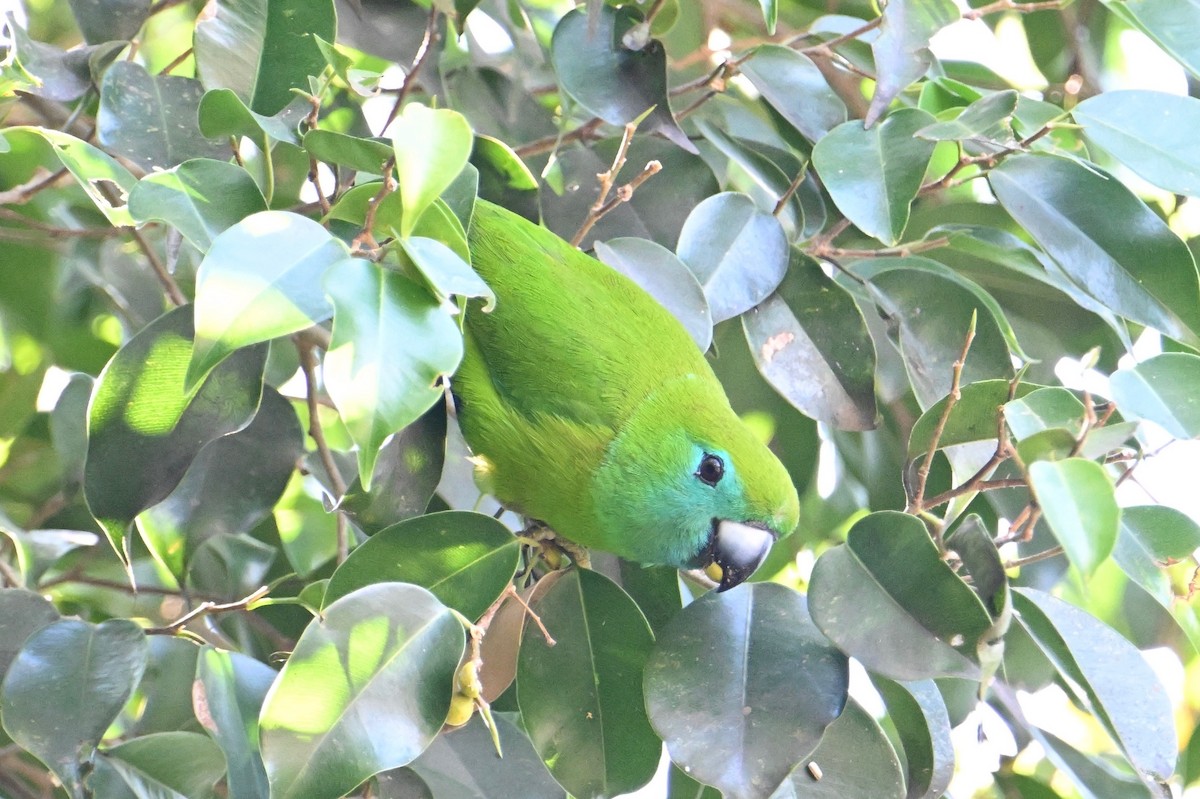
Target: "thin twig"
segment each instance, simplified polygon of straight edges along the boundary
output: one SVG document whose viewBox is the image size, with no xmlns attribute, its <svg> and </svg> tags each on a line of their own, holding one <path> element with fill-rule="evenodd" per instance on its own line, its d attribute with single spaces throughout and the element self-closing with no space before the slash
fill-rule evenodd
<svg viewBox="0 0 1200 799">
<path fill-rule="evenodd" d="M 369 200 L 362 229 L 351 242 L 350 247 L 351 251 L 375 250 L 378 246 L 372 231 L 380 203 L 395 189 L 395 183 L 391 174 L 395 161 L 394 157 L 390 157 L 383 165 L 382 169 L 383 175 L 382 185 L 373 197 Z"/>
<path fill-rule="evenodd" d="M 193 52 L 193 48 L 189 47 L 159 71 L 158 75 L 164 75 L 168 74 L 174 69 L 182 64 Z"/>
<path fill-rule="evenodd" d="M 778 216 L 784 209 L 803 181 L 807 173 L 807 170 L 801 170 L 796 176 L 777 202 L 772 212 L 774 216 Z"/>
<path fill-rule="evenodd" d="M 966 11 L 962 16 L 967 20 L 976 20 L 990 14 L 1008 11 L 1014 11 L 1022 13 L 1031 13 L 1043 10 L 1055 10 L 1062 9 L 1066 4 L 1065 0 L 1043 0 L 1039 2 L 1026 2 L 1018 3 L 1011 0 L 998 0 L 988 5 Z"/>
<path fill-rule="evenodd" d="M 675 114 L 676 119 L 683 119 L 690 115 L 714 97 L 719 93 L 716 89 L 709 89 L 689 105 L 682 110 Z"/>
<path fill-rule="evenodd" d="M 270 589 L 266 586 L 262 586 L 247 596 L 237 601 L 219 604 L 207 601 L 202 603 L 170 624 L 160 627 L 145 628 L 144 632 L 149 635 L 177 635 L 190 622 L 202 616 L 238 611 L 248 610 L 249 606 L 266 595 Z"/>
<path fill-rule="evenodd" d="M 9 208 L 0 207 L 0 218 L 9 220 L 33 231 L 37 231 L 55 236 L 89 238 L 103 238 L 122 235 L 125 229 L 119 227 L 97 228 L 66 228 L 50 225 L 22 214 Z M 46 241 L 46 236 L 38 236 L 41 241 Z M 6 230 L 13 231 L 13 227 Z"/>
<path fill-rule="evenodd" d="M 1055 546 L 1046 550 L 1021 558 L 1005 562 L 1002 568 L 1007 569 L 1016 568 L 1045 560 L 1061 555 L 1065 552 L 1061 546 Z"/>
<path fill-rule="evenodd" d="M 149 262 L 159 281 L 163 286 L 171 302 L 176 306 L 182 306 L 188 302 L 186 297 L 155 251 L 140 231 L 135 228 L 129 228 L 129 232 Z"/>
<path fill-rule="evenodd" d="M 52 172 L 39 168 L 35 176 L 25 183 L 4 191 L 0 191 L 0 205 L 18 205 L 27 203 L 39 192 L 51 186 L 70 172 L 64 167 L 56 171 Z"/>
<path fill-rule="evenodd" d="M 828 248 L 828 254 L 836 257 L 857 258 L 890 257 L 904 257 L 939 248 L 949 245 L 950 241 L 949 237 L 937 237 L 937 238 L 914 242 L 896 247 L 874 249 Z"/>
<path fill-rule="evenodd" d="M 298 335 L 295 339 L 305 382 L 307 406 L 309 417 L 309 434 L 316 445 L 321 460 L 339 500 L 344 496 L 347 490 L 347 485 L 340 472 L 324 434 L 319 415 L 318 391 L 316 381 L 316 371 L 317 363 L 312 343 Z M 338 511 L 336 515 L 337 522 L 336 541 L 338 563 L 343 563 L 348 555 L 349 542 L 348 527 L 344 512 Z"/>
<path fill-rule="evenodd" d="M 603 138 L 602 134 L 598 133 L 597 129 L 603 124 L 603 120 L 598 117 L 594 117 L 573 130 L 540 138 L 515 148 L 514 152 L 523 159 L 555 150 L 563 144 L 573 141 L 579 141 L 583 143 Z"/>
<path fill-rule="evenodd" d="M 638 187 L 650 177 L 661 170 L 661 163 L 657 161 L 650 161 L 641 172 L 630 181 L 616 190 L 615 196 L 609 197 L 616 179 L 626 162 L 627 152 L 637 127 L 636 121 L 626 124 L 619 147 L 610 168 L 604 172 L 596 174 L 601 187 L 596 200 L 589 209 L 588 214 L 571 240 L 572 245 L 578 247 L 588 233 L 598 221 L 622 203 L 629 201 Z"/>
<path fill-rule="evenodd" d="M 857 38 L 878 27 L 882 24 L 882 15 L 847 33 L 816 45 L 805 48 L 800 48 L 798 52 L 809 55 L 830 50 L 834 47 Z M 784 42 L 785 46 L 792 47 L 799 42 L 813 35 L 811 31 L 806 31 Z"/>
<path fill-rule="evenodd" d="M 434 42 L 438 39 L 437 26 L 438 7 L 436 3 L 431 3 L 425 31 L 423 37 L 408 71 L 403 80 L 398 92 L 396 100 L 382 129 L 386 131 L 387 127 L 393 122 L 400 112 L 404 102 L 415 86 L 416 79 L 426 60 Z"/>
</svg>

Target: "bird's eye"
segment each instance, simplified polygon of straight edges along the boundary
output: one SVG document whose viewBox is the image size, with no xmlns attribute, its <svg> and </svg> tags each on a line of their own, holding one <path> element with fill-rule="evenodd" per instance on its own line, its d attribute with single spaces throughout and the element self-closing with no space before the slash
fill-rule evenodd
<svg viewBox="0 0 1200 799">
<path fill-rule="evenodd" d="M 710 486 L 715 486 L 722 478 L 724 474 L 724 464 L 722 459 L 715 455 L 705 453 L 695 474 L 703 482 Z"/>
</svg>

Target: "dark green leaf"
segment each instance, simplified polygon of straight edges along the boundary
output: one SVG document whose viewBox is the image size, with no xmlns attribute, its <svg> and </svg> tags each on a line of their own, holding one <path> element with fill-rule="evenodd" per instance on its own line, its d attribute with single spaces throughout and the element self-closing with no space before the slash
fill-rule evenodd
<svg viewBox="0 0 1200 799">
<path fill-rule="evenodd" d="M 677 250 L 679 257 L 695 275 L 703 288 L 714 323 L 737 316 L 766 299 L 779 284 L 786 272 L 788 263 L 788 242 L 778 221 L 773 215 L 758 210 L 747 195 L 728 192 L 710 197 L 698 205 L 689 216 L 680 234 Z"/>
<path fill-rule="evenodd" d="M 873 799 L 905 799 L 905 780 L 897 754 L 887 736 L 873 717 L 854 700 L 850 699 L 841 715 L 828 727 L 818 747 L 807 760 L 819 769 L 820 778 L 807 766 L 796 769 L 791 776 L 790 785 L 797 799 L 846 799 L 850 797 L 869 796 Z"/>
<path fill-rule="evenodd" d="M 1079 789 L 1086 799 L 1105 799 L 1118 796 L 1124 799 L 1150 799 L 1163 795 L 1159 792 L 1152 793 L 1143 782 L 1126 773 L 1118 773 L 1095 755 L 1082 752 L 1053 735 L 1036 727 L 1029 730 L 1037 742 L 1041 744 L 1049 760 L 1057 766 Z"/>
<path fill-rule="evenodd" d="M 242 598 L 264 584 L 267 572 L 278 554 L 277 548 L 252 538 L 247 533 L 209 538 L 198 546 L 190 558 L 187 577 L 187 586 L 192 590 L 224 598 L 230 601 Z"/>
<path fill-rule="evenodd" d="M 195 719 L 192 702 L 192 685 L 196 670 L 198 649 L 195 644 L 182 638 L 151 635 L 148 639 L 149 648 L 147 664 L 136 694 L 145 699 L 140 714 L 128 737 L 140 736 L 150 733 L 175 731 L 194 726 Z"/>
<path fill-rule="evenodd" d="M 207 89 L 228 88 L 235 92 L 256 114 L 273 115 L 294 99 L 293 89 L 309 90 L 309 76 L 319 76 L 325 68 L 325 60 L 316 42 L 316 37 L 329 41 L 335 41 L 336 23 L 333 3 L 329 0 L 217 0 L 213 11 L 196 24 L 194 42 L 197 75 Z"/>
<path fill-rule="evenodd" d="M 39 594 L 20 588 L 0 589 L 0 683 L 2 683 L 10 664 L 20 650 L 25 640 L 31 635 L 59 618 L 59 614 L 52 604 Z"/>
<path fill-rule="evenodd" d="M 1146 419 L 1161 426 L 1177 438 L 1188 439 L 1200 436 L 1200 357 L 1184 353 L 1165 353 L 1149 359 L 1131 368 L 1119 370 L 1110 377 L 1112 397 L 1126 417 Z"/>
<path fill-rule="evenodd" d="M 829 85 L 815 63 L 806 56 L 790 48 L 767 43 L 755 49 L 752 56 L 742 66 L 742 72 L 754 85 L 771 106 L 805 137 L 811 142 L 816 142 L 838 125 L 846 121 L 847 111 L 844 102 Z"/>
<path fill-rule="evenodd" d="M 1008 583 L 1002 560 L 990 532 L 977 514 L 971 514 L 964 519 L 946 541 L 947 547 L 958 555 L 971 578 L 973 588 L 993 618 L 1000 617 L 1007 604 L 1006 591 Z"/>
<path fill-rule="evenodd" d="M 70 0 L 71 11 L 86 41 L 90 44 L 120 40 L 130 40 L 136 35 L 149 15 L 152 0 Z"/>
<path fill-rule="evenodd" d="M 331 347 L 324 360 L 325 384 L 358 448 L 359 477 L 365 490 L 369 490 L 378 452 L 386 437 L 412 423 L 442 396 L 442 387 L 435 383 L 440 376 L 454 371 L 463 354 L 462 336 L 455 322 L 429 293 L 399 273 L 386 270 L 361 259 L 343 259 L 326 273 L 325 288 L 334 302 L 335 314 Z"/>
<path fill-rule="evenodd" d="M 104 758 L 139 799 L 187 799 L 211 795 L 215 784 L 225 773 L 225 760 L 220 749 L 207 737 L 199 733 L 183 731 L 168 731 L 134 738 L 104 752 Z"/>
<path fill-rule="evenodd" d="M 245 427 L 253 417 L 260 401 L 266 346 L 242 349 L 213 370 L 200 386 L 185 391 L 185 378 L 193 340 L 192 307 L 185 306 L 160 317 L 127 342 L 106 366 L 97 381 L 88 415 L 88 452 L 85 470 L 85 492 L 92 514 L 100 521 L 119 555 L 128 560 L 127 528 L 137 514 L 167 497 L 183 477 L 195 457 L 208 442 Z"/>
<path fill-rule="evenodd" d="M 10 24 L 17 60 L 21 68 L 37 81 L 26 89 L 31 93 L 52 101 L 69 102 L 82 97 L 93 85 L 91 63 L 94 58 L 102 64 L 115 58 L 125 46 L 125 42 L 112 42 L 104 44 L 74 48 L 66 51 L 48 44 L 31 39 L 26 31 L 18 25 Z"/>
<path fill-rule="evenodd" d="M 269 386 L 265 386 L 258 410 L 250 424 L 240 431 L 214 440 L 200 450 L 180 482 L 167 498 L 139 515 L 138 525 L 147 544 L 177 578 L 184 575 L 188 561 L 202 543 L 214 537 L 248 532 L 271 513 L 304 451 L 303 436 L 298 418 L 290 403 Z"/>
<path fill-rule="evenodd" d="M 375 783 L 378 793 L 372 793 L 382 799 L 435 799 L 429 785 L 413 769 L 406 767 L 385 771 L 376 776 Z"/>
<path fill-rule="evenodd" d="M 388 142 L 357 137 L 328 130 L 312 129 L 305 134 L 303 140 L 303 148 L 319 161 L 347 167 L 356 171 L 369 174 L 383 175 L 385 165 L 394 155 L 393 149 Z"/>
<path fill-rule="evenodd" d="M 1189 250 L 1155 213 L 1115 178 L 1066 159 L 1037 155 L 1021 155 L 1008 158 L 989 173 L 989 182 L 999 202 L 1057 262 L 1079 287 L 1124 317 L 1156 329 L 1191 346 L 1200 346 L 1200 281 Z"/>
<path fill-rule="evenodd" d="M 951 735 L 951 726 L 944 701 L 933 680 L 925 680 L 903 683 L 876 676 L 873 681 L 883 698 L 902 745 L 907 768 L 908 799 L 938 799 L 946 791 L 954 774 L 955 758 Z"/>
<path fill-rule="evenodd" d="M 977 595 L 945 564 L 921 522 L 911 515 L 886 511 L 873 513 L 858 521 L 848 534 L 846 543 L 823 552 L 812 573 L 809 595 L 813 620 L 842 650 L 857 658 L 870 670 L 897 680 L 923 679 L 935 676 L 959 676 L 971 679 L 979 677 L 977 647 L 993 623 Z"/>
<path fill-rule="evenodd" d="M 852 120 L 839 125 L 816 143 L 813 152 L 813 165 L 837 207 L 862 231 L 890 246 L 899 241 L 908 223 L 911 204 L 919 189 L 928 163 L 933 154 L 934 144 L 915 137 L 915 133 L 935 121 L 931 115 L 917 109 L 903 109 L 891 114 L 878 126 L 866 130 L 860 120 Z"/>
<path fill-rule="evenodd" d="M 1014 604 L 1023 625 L 1054 664 L 1064 681 L 1095 714 L 1135 768 L 1152 779 L 1165 780 L 1173 773 L 1176 755 L 1176 741 L 1170 703 L 1165 690 L 1139 651 L 1118 633 L 1083 611 L 1057 598 L 1033 589 L 1022 588 L 1014 590 Z"/>
<path fill-rule="evenodd" d="M 675 316 L 687 330 L 703 352 L 711 346 L 713 322 L 703 289 L 688 267 L 671 251 L 650 240 L 630 237 L 613 239 L 607 242 L 595 241 L 595 255 L 602 261 L 633 280 Z"/>
<path fill-rule="evenodd" d="M 1083 428 L 1085 412 L 1083 403 L 1071 392 L 1063 388 L 1051 387 L 1034 390 L 1026 395 L 1005 404 L 1004 415 L 1008 428 L 1016 439 L 1020 441 L 1040 432 L 1057 429 L 1066 431 L 1072 436 L 1076 436 Z"/>
<path fill-rule="evenodd" d="M 990 146 L 990 151 L 998 151 L 1002 145 L 1014 144 L 1011 120 L 1017 107 L 1018 95 L 1016 91 L 1008 90 L 984 96 L 968 106 L 952 120 L 936 123 L 918 131 L 916 135 L 922 138 L 934 141 L 952 140 L 963 141 L 979 146 Z"/>
<path fill-rule="evenodd" d="M 1120 511 L 1116 501 L 1112 479 L 1100 464 L 1076 457 L 1058 461 L 1039 461 L 1029 465 L 1030 484 L 1052 532 L 1063 548 L 1069 560 L 1085 575 L 1091 575 L 1111 553 L 1117 539 Z"/>
<path fill-rule="evenodd" d="M 636 790 L 651 779 L 658 765 L 661 747 L 649 723 L 643 701 L 642 672 L 654 640 L 645 619 L 631 599 L 608 579 L 593 571 L 575 569 L 565 573 L 534 599 L 532 607 L 557 643 L 551 648 L 536 625 L 528 624 L 521 642 L 517 681 L 517 695 L 523 724 L 536 750 L 561 786 L 578 799 L 593 799 Z"/>
<path fill-rule="evenodd" d="M 207 159 L 195 159 L 164 172 L 153 172 L 142 179 L 133 187 L 129 197 L 129 210 L 135 220 L 141 222 L 158 220 L 169 223 L 202 252 L 207 252 L 217 236 L 250 215 L 266 210 L 266 203 L 252 177 L 243 169 L 233 164 Z"/>
<path fill-rule="evenodd" d="M 113 226 L 132 226 L 134 221 L 122 196 L 132 190 L 137 181 L 133 174 L 111 156 L 89 143 L 53 129 L 28 127 L 9 127 L 4 132 L 5 137 L 11 138 L 26 134 L 41 138 L 49 145 L 60 162 L 75 178 L 79 185 Z"/>
<path fill-rule="evenodd" d="M 325 593 L 324 607 L 363 586 L 388 581 L 411 583 L 426 588 L 445 604 L 473 620 L 478 618 L 500 595 L 515 573 L 519 559 L 519 541 L 503 524 L 489 516 L 463 511 L 448 511 L 410 519 L 378 532 L 357 548 L 333 574 Z"/>
<path fill-rule="evenodd" d="M 550 48 L 552 61 L 561 87 L 592 114 L 611 124 L 624 125 L 649 113 L 641 123 L 643 132 L 658 132 L 685 150 L 695 153 L 695 148 L 675 122 L 670 109 L 667 95 L 666 52 L 660 41 L 650 38 L 644 27 L 641 13 L 629 5 L 616 8 L 601 4 L 593 15 L 578 9 L 565 15 L 556 26 Z"/>
<path fill-rule="evenodd" d="M 497 756 L 491 735 L 480 718 L 475 718 L 464 727 L 449 734 L 440 736 L 410 767 L 433 789 L 435 799 L 493 799 L 497 797 L 520 797 L 524 799 L 564 799 L 564 791 L 549 774 L 525 733 L 514 723 L 503 717 L 496 718 L 503 757 Z"/>
<path fill-rule="evenodd" d="M 188 385 L 193 385 L 237 349 L 302 330 L 328 318 L 334 309 L 322 290 L 322 277 L 350 259 L 346 247 L 318 223 L 290 212 L 265 211 L 248 217 L 218 235 L 198 269 L 196 280 L 196 339 L 188 372 Z"/>
<path fill-rule="evenodd" d="M 229 799 L 261 799 L 267 795 L 268 787 L 266 774 L 259 751 L 258 717 L 268 691 L 277 674 L 266 665 L 242 654 L 205 647 L 201 652 L 197 665 L 193 695 L 197 718 L 224 753 L 227 762 Z"/>
<path fill-rule="evenodd" d="M 145 170 L 174 167 L 191 158 L 219 158 L 228 151 L 223 142 L 203 138 L 198 127 L 197 112 L 203 91 L 201 84 L 194 79 L 168 75 L 151 76 L 143 66 L 122 60 L 105 72 L 97 121 L 98 139 L 113 153 L 127 158 Z"/>
<path fill-rule="evenodd" d="M 656 730 L 666 743 L 672 760 L 696 779 L 719 788 L 727 799 L 767 798 L 816 747 L 826 729 L 842 711 L 847 699 L 848 665 L 846 657 L 832 647 L 810 621 L 805 597 L 783 586 L 763 583 L 743 585 L 726 593 L 710 593 L 689 605 L 667 625 L 645 669 L 646 705 Z"/>
<path fill-rule="evenodd" d="M 1188 559 L 1200 544 L 1200 526 L 1180 510 L 1164 506 L 1149 505 L 1122 508 L 1120 531 L 1112 554 L 1115 562 L 1124 572 L 1172 615 L 1192 641 L 1193 646 L 1200 650 L 1200 627 L 1190 605 L 1179 601 L 1167 570 L 1169 566 Z"/>
<path fill-rule="evenodd" d="M 258 114 L 252 111 L 238 94 L 229 89 L 214 89 L 204 94 L 198 109 L 199 126 L 203 135 L 211 137 L 236 137 L 245 136 L 266 147 L 270 139 L 293 144 L 300 144 L 297 127 L 311 109 L 311 105 L 302 98 L 298 98 L 273 115 Z"/>
<path fill-rule="evenodd" d="M 785 279 L 771 296 L 742 316 L 745 334 L 758 371 L 781 395 L 809 417 L 844 430 L 872 430 L 876 422 L 875 386 L 875 350 L 864 320 L 852 298 L 824 273 L 817 262 L 793 247 Z"/>
<path fill-rule="evenodd" d="M 881 32 L 872 45 L 877 75 L 877 83 L 864 123 L 869 129 L 882 117 L 894 99 L 910 84 L 923 76 L 934 60 L 929 50 L 929 39 L 942 28 L 959 19 L 959 10 L 951 0 L 892 0 L 883 9 Z"/>
<path fill-rule="evenodd" d="M 260 719 L 263 756 L 273 799 L 325 799 L 342 795 L 373 774 L 410 763 L 427 747 L 441 728 L 448 711 L 454 673 L 465 646 L 463 626 L 432 594 L 420 587 L 397 583 L 380 583 L 360 589 L 328 607 L 305 630 L 266 699 Z"/>
<path fill-rule="evenodd" d="M 1008 398 L 1009 380 L 984 380 L 965 385 L 961 388 L 960 397 L 952 409 L 938 442 L 940 448 L 979 441 L 996 440 L 998 419 Z M 910 436 L 908 458 L 921 457 L 933 442 L 933 437 L 949 399 L 944 397 L 924 411 L 913 427 Z M 1038 388 L 1035 384 L 1021 383 L 1016 386 L 1015 397 L 1021 397 Z"/>
<path fill-rule="evenodd" d="M 82 778 L 100 740 L 136 687 L 146 662 L 147 643 L 141 628 L 129 620 L 117 619 L 94 625 L 78 620 L 59 620 L 30 635 L 10 666 L 0 690 L 0 719 L 11 738 L 53 770 L 73 797 L 84 797 Z"/>
</svg>

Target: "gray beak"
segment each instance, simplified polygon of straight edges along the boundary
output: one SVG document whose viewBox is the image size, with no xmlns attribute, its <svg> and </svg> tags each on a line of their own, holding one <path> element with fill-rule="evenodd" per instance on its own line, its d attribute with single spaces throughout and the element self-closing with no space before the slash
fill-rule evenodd
<svg viewBox="0 0 1200 799">
<path fill-rule="evenodd" d="M 711 547 L 712 562 L 721 569 L 718 591 L 725 591 L 740 584 L 754 573 L 765 559 L 774 541 L 774 536 L 769 530 L 733 521 L 723 520 L 717 524 Z"/>
</svg>

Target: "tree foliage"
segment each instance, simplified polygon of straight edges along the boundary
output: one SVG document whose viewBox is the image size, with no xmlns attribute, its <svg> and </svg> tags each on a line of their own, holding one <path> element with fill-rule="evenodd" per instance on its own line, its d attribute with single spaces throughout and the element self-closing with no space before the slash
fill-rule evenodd
<svg viewBox="0 0 1200 799">
<path fill-rule="evenodd" d="M 1199 11 L 1184 2 L 891 0 L 880 12 L 868 2 L 789 0 L 562 4 L 531 0 L 334 3 L 328 0 L 32 0 L 1 24 L 0 95 L 0 796 L 259 798 L 613 796 L 645 787 L 675 797 L 903 797 L 978 796 L 1161 797 L 1200 781 L 1200 735 L 1175 733 L 1197 721 L 1152 662 L 1196 667 L 1199 519 L 1153 495 L 1182 491 L 1167 478 L 1131 493 L 1141 469 L 1200 436 L 1200 282 L 1193 253 L 1200 192 Z M 543 223 L 638 282 L 674 313 L 711 360 L 734 405 L 773 445 L 802 493 L 802 520 L 750 583 L 718 595 L 701 578 L 593 554 L 590 570 L 518 531 L 522 522 L 479 496 L 443 390 L 462 357 L 462 317 L 496 301 L 471 266 L 466 232 L 478 196 Z"/>
</svg>

